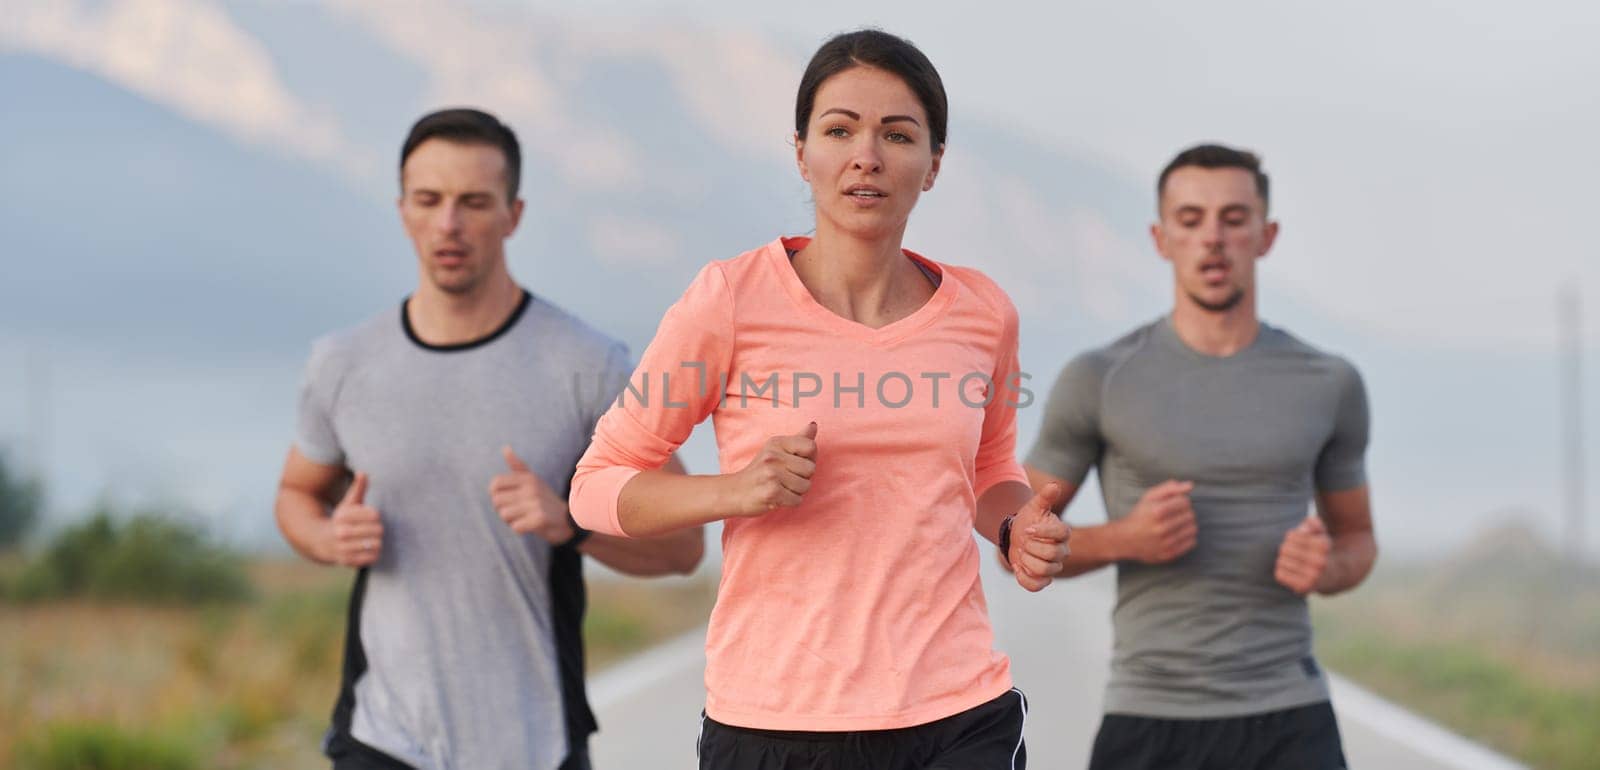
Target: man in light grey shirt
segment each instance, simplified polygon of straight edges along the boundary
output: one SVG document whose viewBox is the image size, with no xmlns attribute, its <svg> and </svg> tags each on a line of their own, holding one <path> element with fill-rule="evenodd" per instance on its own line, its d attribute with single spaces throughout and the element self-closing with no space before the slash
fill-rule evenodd
<svg viewBox="0 0 1600 770">
<path fill-rule="evenodd" d="M 276 509 L 279 527 L 295 550 L 312 561 L 358 568 L 349 609 L 343 681 L 324 749 L 338 770 L 423 769 L 588 770 L 587 739 L 597 728 L 585 696 L 581 622 L 586 605 L 581 556 L 587 554 L 620 571 L 640 575 L 690 572 L 704 552 L 699 529 L 643 541 L 592 535 L 575 526 L 564 502 L 576 463 L 590 442 L 595 424 L 632 371 L 625 348 L 516 284 L 506 266 L 504 247 L 524 208 L 517 194 L 521 152 L 511 131 L 487 113 L 458 108 L 419 119 L 402 147 L 400 214 L 418 257 L 419 287 L 399 306 L 315 343 L 305 374 L 295 440 L 284 468 Z"/>
<path fill-rule="evenodd" d="M 1159 222 L 1151 227 L 1157 249 L 1173 268 L 1175 301 L 1170 314 L 1069 362 L 1051 391 L 1040 436 L 1026 460 L 1032 484 L 1060 482 L 1072 497 L 1091 468 L 1097 467 L 1109 523 L 1076 529 L 1063 575 L 1080 574 L 1114 563 L 1119 577 L 1112 670 L 1090 767 L 1094 770 L 1205 768 L 1332 770 L 1345 764 L 1324 676 L 1314 658 L 1306 594 L 1334 594 L 1360 584 L 1376 560 L 1364 460 L 1368 436 L 1368 407 L 1361 377 L 1350 364 L 1258 320 L 1255 263 L 1269 252 L 1279 226 L 1267 218 L 1268 183 L 1254 154 L 1205 144 L 1176 156 L 1157 182 Z M 1314 498 L 1318 515 L 1306 516 Z"/>
</svg>

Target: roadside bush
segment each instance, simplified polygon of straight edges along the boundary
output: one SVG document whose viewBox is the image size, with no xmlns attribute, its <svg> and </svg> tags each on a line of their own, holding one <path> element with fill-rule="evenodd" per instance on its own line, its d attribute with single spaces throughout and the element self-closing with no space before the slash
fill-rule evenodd
<svg viewBox="0 0 1600 770">
<path fill-rule="evenodd" d="M 252 592 L 240 556 L 209 541 L 198 527 L 147 511 L 122 520 L 104 506 L 87 520 L 58 533 L 44 550 L 29 561 L 11 587 L 12 596 L 25 602 L 51 598 L 83 597 L 107 600 L 175 604 L 229 602 L 249 598 Z"/>
<path fill-rule="evenodd" d="M 21 544 L 37 522 L 43 500 L 43 487 L 38 479 L 19 475 L 8 463 L 5 455 L 0 452 L 0 550 L 12 549 Z"/>
<path fill-rule="evenodd" d="M 194 770 L 200 766 L 193 750 L 170 738 L 126 731 L 108 724 L 91 722 L 58 724 L 25 741 L 18 747 L 17 758 L 21 770 Z"/>
</svg>

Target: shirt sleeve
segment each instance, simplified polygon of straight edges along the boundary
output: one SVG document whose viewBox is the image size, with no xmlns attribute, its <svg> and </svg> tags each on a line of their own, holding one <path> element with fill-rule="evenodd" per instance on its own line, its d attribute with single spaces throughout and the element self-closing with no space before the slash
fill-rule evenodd
<svg viewBox="0 0 1600 770">
<path fill-rule="evenodd" d="M 618 342 L 610 346 L 598 374 L 599 387 L 587 391 L 587 400 L 581 407 L 585 435 L 592 438 L 602 417 L 617 400 L 618 395 L 625 389 L 635 368 L 625 344 Z"/>
<path fill-rule="evenodd" d="M 722 389 L 716 385 L 731 368 L 734 338 L 732 295 L 721 267 L 714 262 L 702 270 L 681 298 L 667 311 L 627 385 L 598 420 L 593 441 L 577 465 L 569 502 L 574 518 L 587 530 L 624 537 L 618 516 L 618 499 L 625 484 L 641 471 L 660 468 L 717 405 Z"/>
<path fill-rule="evenodd" d="M 974 494 L 979 498 L 992 487 L 1006 481 L 1018 481 L 1026 485 L 1027 477 L 1016 457 L 1017 411 L 1021 403 L 1023 377 L 1019 359 L 1019 318 L 1016 310 L 1009 300 L 1003 300 L 1004 319 L 1003 330 L 997 350 L 990 397 L 986 406 L 979 445 L 974 466 Z"/>
<path fill-rule="evenodd" d="M 1081 484 L 1091 468 L 1100 460 L 1104 445 L 1099 423 L 1100 395 L 1103 379 L 1101 368 L 1093 355 L 1082 355 L 1069 362 L 1059 375 L 1048 396 L 1039 434 L 1025 462 L 1030 466 L 1075 485 Z"/>
<path fill-rule="evenodd" d="M 339 466 L 344 464 L 345 457 L 333 420 L 333 408 L 340 378 L 330 340 L 323 339 L 314 344 L 303 375 L 299 394 L 295 445 L 300 454 L 313 462 L 324 465 Z"/>
<path fill-rule="evenodd" d="M 1332 434 L 1320 453 L 1315 466 L 1314 479 L 1318 492 L 1335 492 L 1357 488 L 1367 483 L 1365 468 L 1365 452 L 1369 442 L 1370 422 L 1368 399 L 1362 378 L 1354 367 L 1346 363 L 1341 368 L 1341 381 L 1339 401 Z"/>
</svg>

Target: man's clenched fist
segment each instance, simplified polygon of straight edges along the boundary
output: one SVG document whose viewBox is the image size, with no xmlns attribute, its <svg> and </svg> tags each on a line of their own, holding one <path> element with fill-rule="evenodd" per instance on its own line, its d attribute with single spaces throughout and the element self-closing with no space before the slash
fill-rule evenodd
<svg viewBox="0 0 1600 770">
<path fill-rule="evenodd" d="M 1128 515 L 1119 520 L 1116 525 L 1122 536 L 1127 557 L 1147 564 L 1161 564 L 1174 561 L 1195 547 L 1197 535 L 1197 523 L 1189 493 L 1193 490 L 1194 482 L 1169 480 L 1148 489 Z"/>
<path fill-rule="evenodd" d="M 492 479 L 489 489 L 492 503 L 499 516 L 518 534 L 534 534 L 555 546 L 572 540 L 575 531 L 571 525 L 566 501 L 560 497 L 514 453 L 511 447 L 505 446 L 502 451 L 509 473 L 497 475 Z"/>
<path fill-rule="evenodd" d="M 1305 595 L 1315 589 L 1327 566 L 1332 543 L 1325 526 L 1319 517 L 1313 516 L 1307 518 L 1286 534 L 1280 546 L 1275 569 L 1275 577 L 1278 582 L 1298 594 Z"/>
<path fill-rule="evenodd" d="M 365 473 L 358 472 L 343 498 L 335 508 L 331 517 L 334 545 L 332 561 L 341 565 L 355 567 L 369 566 L 377 561 L 381 553 L 383 534 L 383 526 L 379 512 L 374 508 L 365 504 L 364 500 L 369 480 Z"/>
</svg>

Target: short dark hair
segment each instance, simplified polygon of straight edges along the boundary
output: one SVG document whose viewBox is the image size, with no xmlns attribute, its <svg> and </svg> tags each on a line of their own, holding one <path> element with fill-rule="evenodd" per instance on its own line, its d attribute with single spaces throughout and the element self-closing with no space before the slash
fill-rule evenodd
<svg viewBox="0 0 1600 770">
<path fill-rule="evenodd" d="M 815 53 L 803 74 L 797 93 L 795 116 L 797 136 L 804 141 L 817 93 L 821 85 L 832 76 L 858 66 L 874 67 L 891 73 L 902 79 L 918 98 L 926 113 L 932 138 L 932 149 L 936 151 L 945 144 L 947 132 L 948 100 L 939 74 L 927 57 L 908 40 L 874 28 L 866 28 L 840 34 L 826 41 Z"/>
<path fill-rule="evenodd" d="M 409 155 L 425 141 L 436 138 L 463 144 L 483 144 L 499 148 L 505 157 L 508 201 L 516 201 L 519 192 L 521 163 L 520 146 L 513 131 L 492 114 L 472 108 L 454 108 L 439 110 L 425 115 L 413 125 L 402 147 L 400 158 L 400 168 L 402 172 Z"/>
<path fill-rule="evenodd" d="M 1182 151 L 1164 168 L 1159 177 L 1157 187 L 1158 208 L 1168 178 L 1176 170 L 1186 167 L 1199 167 L 1208 169 L 1237 168 L 1248 171 L 1253 175 L 1258 192 L 1265 206 L 1270 206 L 1268 175 L 1262 170 L 1260 158 L 1252 152 L 1217 144 L 1200 144 Z"/>
</svg>

